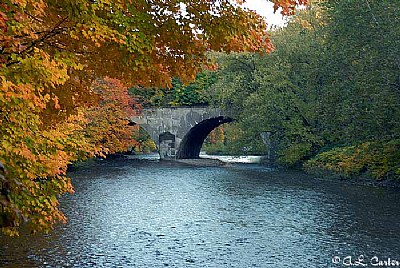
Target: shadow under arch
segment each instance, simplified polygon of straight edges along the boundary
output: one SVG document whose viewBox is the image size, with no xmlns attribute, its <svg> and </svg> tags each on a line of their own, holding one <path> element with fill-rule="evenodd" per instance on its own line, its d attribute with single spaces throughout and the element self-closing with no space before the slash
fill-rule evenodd
<svg viewBox="0 0 400 268">
<path fill-rule="evenodd" d="M 232 122 L 233 118 L 222 116 L 212 118 L 206 119 L 197 124 L 189 130 L 189 131 L 184 137 L 180 143 L 179 148 L 176 154 L 176 159 L 194 159 L 199 158 L 200 151 L 203 143 L 205 139 L 212 130 L 222 124 Z"/>
</svg>

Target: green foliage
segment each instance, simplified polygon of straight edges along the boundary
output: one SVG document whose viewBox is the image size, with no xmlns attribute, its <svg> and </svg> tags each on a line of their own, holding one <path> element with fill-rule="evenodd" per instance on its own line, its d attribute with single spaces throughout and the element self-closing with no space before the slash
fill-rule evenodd
<svg viewBox="0 0 400 268">
<path fill-rule="evenodd" d="M 141 127 L 138 127 L 134 132 L 132 136 L 133 140 L 137 141 L 136 142 L 135 146 L 131 149 L 136 153 L 148 153 L 156 151 L 157 148 L 155 143 L 151 138 L 149 134 Z"/>
<path fill-rule="evenodd" d="M 388 141 L 365 142 L 354 146 L 338 147 L 328 151 L 320 153 L 315 157 L 306 162 L 304 166 L 306 170 L 313 172 L 321 170 L 328 170 L 337 173 L 342 173 L 348 176 L 362 175 L 366 173 L 379 180 L 384 179 L 388 177 L 400 180 L 400 139 Z"/>
<path fill-rule="evenodd" d="M 264 58 L 254 54 L 232 54 L 219 57 L 219 63 L 222 68 L 218 73 L 218 80 L 212 88 L 215 99 L 227 109 L 233 112 L 235 118 L 239 119 L 240 125 L 245 132 L 243 140 L 252 141 L 259 139 L 261 133 L 265 131 L 272 131 L 279 160 L 282 164 L 293 165 L 305 158 L 314 149 L 319 147 L 322 143 L 321 138 L 315 134 L 315 113 L 313 113 L 314 106 L 310 102 L 311 92 L 305 92 L 297 78 L 300 73 L 292 74 L 293 67 L 286 55 L 292 55 L 294 47 L 290 46 L 278 46 L 279 42 L 276 43 L 278 51 Z M 287 37 L 278 32 L 277 40 L 283 42 Z M 303 60 L 313 61 L 307 57 L 307 51 L 303 51 Z M 291 30 L 290 35 L 296 32 L 290 28 L 286 31 Z M 304 39 L 298 43 L 304 45 Z M 298 70 L 306 72 L 305 68 Z M 240 147 L 247 147 L 243 143 Z"/>
<path fill-rule="evenodd" d="M 327 52 L 323 55 L 324 61 L 319 72 L 323 75 L 321 107 L 321 120 L 325 135 L 330 141 L 351 143 L 359 141 L 364 141 L 398 136 L 400 132 L 400 121 L 399 96 L 400 82 L 398 74 L 400 70 L 400 44 L 397 39 L 400 34 L 400 7 L 396 1 L 368 1 L 364 0 L 350 1 L 341 0 L 336 3 L 332 1 L 325 2 L 326 13 L 329 23 L 324 29 Z"/>
<path fill-rule="evenodd" d="M 233 123 L 231 124 L 220 126 L 223 130 L 223 135 L 216 141 L 214 142 L 209 138 L 212 137 L 212 133 L 208 136 L 203 145 L 202 150 L 208 154 L 221 155 L 264 155 L 266 151 L 266 146 L 263 142 L 260 135 L 256 136 L 248 136 L 246 132 L 243 130 L 241 125 Z"/>
<path fill-rule="evenodd" d="M 264 57 L 251 53 L 240 53 L 222 54 L 217 57 L 220 68 L 217 73 L 218 81 L 211 86 L 211 94 L 216 103 L 232 111 L 246 137 L 253 139 L 265 131 L 270 131 L 279 163 L 290 166 L 300 164 L 328 148 L 334 149 L 323 154 L 321 158 L 326 160 L 326 166 L 337 157 L 342 158 L 342 154 L 354 154 L 348 150 L 360 148 L 366 151 L 359 161 L 344 162 L 350 166 L 346 168 L 341 167 L 341 171 L 358 174 L 365 166 L 375 178 L 382 178 L 388 174 L 395 174 L 399 161 L 398 155 L 390 153 L 391 144 L 400 138 L 400 80 L 398 75 L 400 71 L 400 44 L 397 39 L 400 34 L 400 7 L 396 1 L 362 0 L 351 1 L 343 0 L 335 1 L 312 1 L 307 8 L 293 17 L 287 27 L 270 32 L 276 50 Z M 345 145 L 344 149 L 335 149 L 338 145 Z M 384 147 L 381 151 L 377 148 L 379 143 Z M 335 155 L 328 158 L 326 154 Z"/>
<path fill-rule="evenodd" d="M 210 71 L 204 71 L 197 74 L 194 81 L 186 85 L 178 78 L 172 78 L 172 88 L 154 88 L 136 87 L 129 89 L 131 95 L 138 99 L 143 106 L 163 107 L 170 106 L 174 107 L 181 106 L 208 105 L 209 101 L 208 88 L 215 82 L 216 76 L 214 72 Z"/>
<path fill-rule="evenodd" d="M 206 154 L 211 155 L 231 155 L 230 151 L 229 150 L 223 142 L 217 142 L 219 143 L 211 144 L 203 144 L 202 150 L 206 152 Z"/>
</svg>

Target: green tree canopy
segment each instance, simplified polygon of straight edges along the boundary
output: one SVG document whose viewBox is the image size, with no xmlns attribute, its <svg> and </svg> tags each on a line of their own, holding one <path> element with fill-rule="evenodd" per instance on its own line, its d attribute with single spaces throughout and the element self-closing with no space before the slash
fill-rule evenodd
<svg viewBox="0 0 400 268">
<path fill-rule="evenodd" d="M 279 159 L 282 163 L 293 165 L 308 159 L 320 152 L 336 146 L 354 145 L 370 141 L 379 141 L 388 142 L 399 139 L 400 127 L 400 94 L 399 59 L 400 44 L 398 38 L 400 31 L 400 8 L 396 1 L 361 0 L 353 1 L 312 1 L 307 8 L 293 17 L 287 27 L 270 32 L 276 50 L 264 57 L 251 53 L 237 53 L 219 56 L 219 63 L 221 68 L 218 72 L 217 81 L 212 88 L 217 102 L 232 110 L 238 119 L 241 127 L 254 140 L 264 131 L 272 132 Z"/>
</svg>

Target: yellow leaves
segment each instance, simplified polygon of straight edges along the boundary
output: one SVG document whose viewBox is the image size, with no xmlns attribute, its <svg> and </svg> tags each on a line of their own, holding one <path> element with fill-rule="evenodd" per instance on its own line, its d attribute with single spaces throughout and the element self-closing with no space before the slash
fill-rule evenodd
<svg viewBox="0 0 400 268">
<path fill-rule="evenodd" d="M 78 31 L 74 30 L 73 30 L 69 32 L 69 36 L 73 39 L 75 40 L 79 40 L 80 38 L 79 39 Z"/>
<path fill-rule="evenodd" d="M 27 4 L 28 4 L 28 0 L 12 0 L 12 2 L 11 0 L 12 4 L 16 5 L 22 8 L 26 8 Z"/>
<path fill-rule="evenodd" d="M 4 234 L 12 237 L 17 236 L 15 237 L 19 236 L 19 232 L 16 227 L 10 227 L 6 228 L 1 228 L 1 230 Z"/>
<path fill-rule="evenodd" d="M 227 1 L 193 1 L 187 4 L 189 15 L 185 18 L 181 15 L 179 6 L 172 2 L 157 0 L 151 3 L 120 0 L 81 1 L 10 0 L 5 4 L 0 4 L 0 104 L 0 160 L 6 164 L 10 172 L 7 178 L 12 186 L 12 196 L 15 200 L 7 209 L 14 212 L 15 224 L 18 225 L 21 219 L 15 211 L 20 210 L 31 222 L 36 230 L 48 229 L 57 221 L 65 222 L 65 217 L 58 209 L 57 196 L 73 190 L 70 180 L 65 177 L 67 164 L 94 156 L 126 150 L 128 146 L 137 143 L 132 138 L 132 128 L 127 125 L 129 117 L 134 114 L 132 102 L 122 81 L 134 84 L 171 86 L 171 77 L 180 76 L 184 82 L 194 79 L 197 72 L 204 66 L 215 67 L 205 56 L 210 49 L 230 51 L 270 51 L 272 47 L 265 33 L 265 24 L 261 18 L 238 8 Z M 108 76 L 116 77 L 121 80 L 107 78 L 100 81 L 92 88 L 93 80 Z M 7 229 L 8 234 L 15 234 L 15 229 Z"/>
<path fill-rule="evenodd" d="M 84 38 L 93 42 L 96 47 L 100 47 L 103 43 L 110 42 L 121 44 L 125 44 L 124 36 L 114 29 L 105 24 L 103 24 L 94 19 L 86 24 L 78 24 L 78 32 L 71 32 L 73 38 L 79 39 L 77 34 L 81 34 Z"/>
<path fill-rule="evenodd" d="M 20 84 L 16 85 L 10 81 L 8 81 L 4 76 L 0 78 L 1 83 L 0 88 L 0 103 L 8 103 L 14 105 L 6 105 L 11 109 L 17 111 L 18 107 L 25 111 L 25 110 L 29 110 L 34 111 L 34 110 L 43 109 L 45 106 L 45 100 L 42 96 L 38 96 L 34 94 L 34 88 L 29 84 Z M 12 118 L 11 110 L 8 110 L 10 114 L 8 115 Z M 16 115 L 17 119 L 20 115 Z"/>
<path fill-rule="evenodd" d="M 30 149 L 24 144 L 20 144 L 22 145 L 15 151 L 18 155 L 22 157 L 27 161 L 35 161 L 36 159 L 36 158 L 32 153 Z"/>
<path fill-rule="evenodd" d="M 61 61 L 51 58 L 49 54 L 38 48 L 34 48 L 34 53 L 31 57 L 21 58 L 18 59 L 19 63 L 18 65 L 5 69 L 4 70 L 3 81 L 5 77 L 20 87 L 33 85 L 37 91 L 42 91 L 42 88 L 53 87 L 53 88 L 65 83 L 69 78 L 67 70 L 67 65 Z"/>
<path fill-rule="evenodd" d="M 11 3 L 23 9 L 28 9 L 34 11 L 34 14 L 37 15 L 42 14 L 47 6 L 48 5 L 44 2 L 46 1 L 38 0 L 11 0 Z"/>
<path fill-rule="evenodd" d="M 77 149 L 70 149 L 71 139 L 77 129 L 82 128 L 78 124 L 84 120 L 77 115 L 54 128 L 46 130 L 40 130 L 40 121 L 37 112 L 36 104 L 28 105 L 38 98 L 26 97 L 18 91 L 19 87 L 24 89 L 23 85 L 16 86 L 2 77 L 3 82 L 0 93 L 0 109 L 7 112 L 0 114 L 1 127 L 0 132 L 1 139 L 0 146 L 0 160 L 7 166 L 9 173 L 7 178 L 12 185 L 14 200 L 10 205 L 10 211 L 12 206 L 19 208 L 23 214 L 31 218 L 33 223 L 35 217 L 43 221 L 37 221 L 37 228 L 49 229 L 54 222 L 66 220 L 57 209 L 58 202 L 54 199 L 43 203 L 37 203 L 37 197 L 51 195 L 56 196 L 66 192 L 74 192 L 69 179 L 64 178 L 67 165 L 72 159 L 76 159 L 76 152 L 83 149 L 92 150 L 92 146 L 86 145 L 79 134 L 73 142 Z M 43 210 L 47 211 L 46 218 L 42 218 L 36 213 Z M 14 224 L 18 224 L 21 219 L 15 215 Z M 15 230 L 7 228 L 6 233 L 15 234 Z M 34 95 L 32 89 L 28 87 L 28 96 Z M 47 178 L 42 182 L 34 182 L 39 178 Z M 4 93 L 10 93 L 8 97 L 11 102 L 7 101 Z M 51 97 L 47 94 L 46 99 Z"/>
<path fill-rule="evenodd" d="M 312 170 L 316 168 L 324 169 L 344 174 L 348 176 L 363 175 L 363 173 L 368 172 L 374 178 L 379 180 L 383 179 L 387 176 L 393 176 L 395 179 L 400 177 L 394 173 L 399 164 L 399 158 L 400 140 L 394 140 L 389 142 L 381 141 L 372 141 L 359 144 L 355 146 L 339 147 L 333 149 L 329 151 L 320 153 L 313 159 L 306 162 L 305 169 Z"/>
</svg>

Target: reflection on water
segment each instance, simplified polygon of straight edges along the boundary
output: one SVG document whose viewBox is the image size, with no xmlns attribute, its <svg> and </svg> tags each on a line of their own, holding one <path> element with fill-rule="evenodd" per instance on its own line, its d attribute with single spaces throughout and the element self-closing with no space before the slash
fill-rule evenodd
<svg viewBox="0 0 400 268">
<path fill-rule="evenodd" d="M 62 198 L 62 207 L 69 219 L 68 225 L 57 226 L 55 231 L 43 236 L 23 236 L 15 240 L 0 236 L 0 266 L 11 267 L 228 267 L 345 267 L 338 264 L 332 264 L 332 257 L 359 256 L 400 259 L 400 214 L 399 210 L 400 194 L 397 190 L 343 184 L 310 178 L 301 173 L 276 171 L 261 166 L 238 164 L 228 167 L 205 168 L 181 166 L 172 162 L 121 160 L 103 161 L 83 167 L 71 173 L 75 187 L 76 193 Z"/>
<path fill-rule="evenodd" d="M 213 155 L 209 155 L 203 152 L 200 153 L 200 158 L 213 159 L 217 159 L 227 163 L 253 163 L 253 164 L 262 162 L 264 158 L 264 156 L 257 156 L 253 155 L 247 156 L 229 156 Z M 140 155 L 142 154 L 128 156 L 129 159 L 148 160 L 152 161 L 153 160 L 159 160 L 160 158 L 159 154 L 158 153 L 154 153 L 152 154 L 148 154 Z"/>
</svg>

